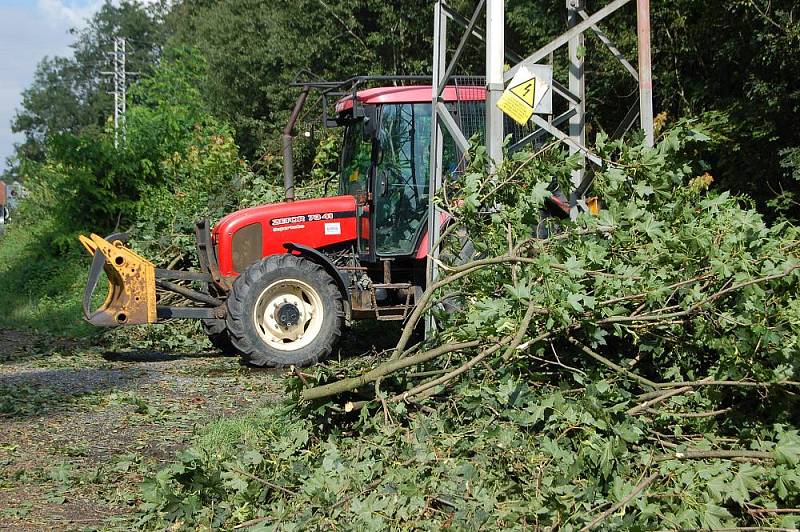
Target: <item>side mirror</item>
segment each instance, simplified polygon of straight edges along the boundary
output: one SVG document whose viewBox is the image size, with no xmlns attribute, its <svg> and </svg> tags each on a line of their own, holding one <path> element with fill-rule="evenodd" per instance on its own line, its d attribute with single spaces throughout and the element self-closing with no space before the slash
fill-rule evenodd
<svg viewBox="0 0 800 532">
<path fill-rule="evenodd" d="M 376 105 L 365 105 L 363 108 L 364 118 L 363 133 L 366 140 L 372 139 L 376 137 L 378 132 L 378 110 Z"/>
</svg>

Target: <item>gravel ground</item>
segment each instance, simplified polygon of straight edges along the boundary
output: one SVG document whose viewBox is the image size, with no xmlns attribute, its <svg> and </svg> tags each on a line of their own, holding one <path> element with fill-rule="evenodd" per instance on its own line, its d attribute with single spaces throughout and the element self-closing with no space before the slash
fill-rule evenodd
<svg viewBox="0 0 800 532">
<path fill-rule="evenodd" d="M 196 427 L 222 416 L 247 411 L 253 405 L 282 398 L 280 374 L 242 367 L 236 358 L 224 358 L 212 353 L 165 353 L 146 351 L 103 353 L 100 349 L 18 332 L 0 330 L 0 529 L 23 530 L 131 529 L 137 489 L 143 477 L 156 471 L 188 443 Z"/>
</svg>

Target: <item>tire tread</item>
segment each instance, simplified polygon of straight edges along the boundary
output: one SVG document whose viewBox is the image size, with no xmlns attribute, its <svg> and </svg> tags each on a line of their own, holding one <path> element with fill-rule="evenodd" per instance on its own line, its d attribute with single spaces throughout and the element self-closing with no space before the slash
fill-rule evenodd
<svg viewBox="0 0 800 532">
<path fill-rule="evenodd" d="M 344 315 L 341 294 L 333 279 L 321 266 L 303 257 L 290 254 L 268 256 L 249 267 L 235 279 L 227 300 L 227 326 L 231 342 L 240 353 L 245 362 L 252 365 L 278 367 L 291 365 L 304 366 L 312 364 L 330 355 L 341 336 Z M 250 292 L 256 288 L 262 278 L 289 269 L 296 269 L 315 279 L 322 290 L 319 295 L 322 300 L 328 299 L 334 302 L 336 323 L 331 334 L 324 338 L 316 353 L 304 356 L 300 359 L 291 360 L 293 354 L 288 352 L 282 355 L 276 356 L 262 343 L 251 338 L 246 329 L 246 321 L 252 317 L 245 304 L 245 299 Z"/>
</svg>

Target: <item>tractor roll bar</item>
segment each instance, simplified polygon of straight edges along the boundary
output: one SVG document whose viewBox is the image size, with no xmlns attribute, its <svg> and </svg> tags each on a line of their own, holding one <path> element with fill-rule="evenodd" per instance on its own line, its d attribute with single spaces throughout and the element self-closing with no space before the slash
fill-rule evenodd
<svg viewBox="0 0 800 532">
<path fill-rule="evenodd" d="M 284 175 L 285 197 L 286 202 L 294 202 L 294 179 L 293 160 L 292 131 L 297 121 L 299 115 L 305 103 L 311 87 L 307 85 L 302 88 L 301 93 L 296 103 L 289 120 L 282 133 Z"/>
<path fill-rule="evenodd" d="M 354 118 L 363 117 L 363 109 L 359 108 L 356 97 L 359 89 L 365 84 L 373 82 L 390 82 L 396 84 L 415 82 L 432 83 L 432 75 L 377 75 L 355 76 L 342 81 L 328 81 L 317 79 L 309 81 L 295 81 L 303 74 L 316 77 L 312 72 L 303 69 L 289 86 L 300 87 L 301 91 L 287 124 L 282 133 L 283 162 L 285 195 L 285 202 L 294 202 L 293 137 L 292 133 L 301 112 L 306 102 L 311 89 L 320 90 L 323 110 L 323 125 L 328 126 L 328 98 L 340 98 L 350 95 L 354 101 L 353 114 Z M 457 83 L 462 76 L 450 76 L 448 83 L 452 80 Z"/>
</svg>

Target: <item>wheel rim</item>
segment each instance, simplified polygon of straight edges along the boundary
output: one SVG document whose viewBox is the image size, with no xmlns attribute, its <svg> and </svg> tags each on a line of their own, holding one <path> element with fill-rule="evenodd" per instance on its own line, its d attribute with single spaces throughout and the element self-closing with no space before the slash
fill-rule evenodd
<svg viewBox="0 0 800 532">
<path fill-rule="evenodd" d="M 261 292 L 257 300 L 253 316 L 256 329 L 264 342 L 271 347 L 284 351 L 293 351 L 309 345 L 319 334 L 323 321 L 323 308 L 321 299 L 316 290 L 306 283 L 296 279 L 284 279 L 271 284 Z"/>
</svg>

